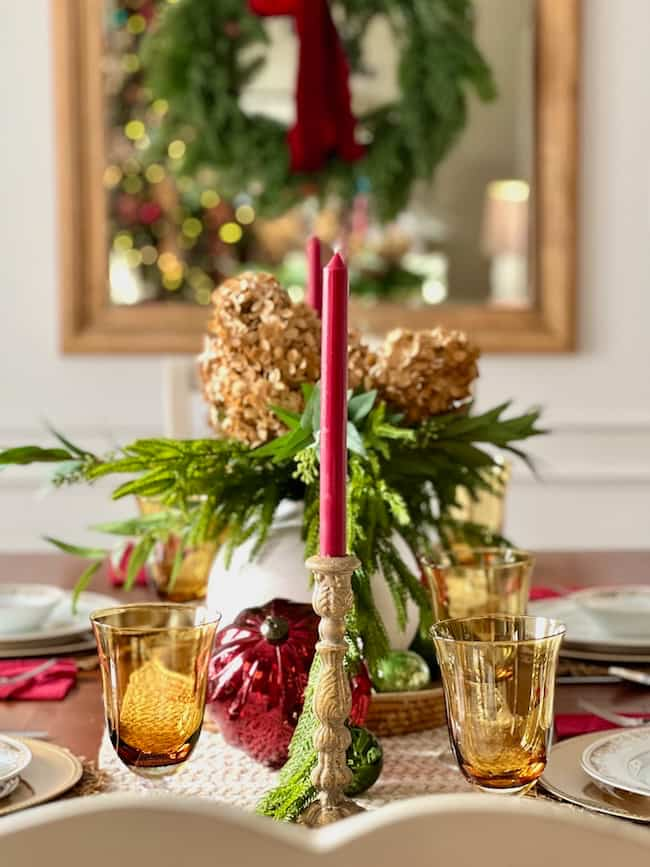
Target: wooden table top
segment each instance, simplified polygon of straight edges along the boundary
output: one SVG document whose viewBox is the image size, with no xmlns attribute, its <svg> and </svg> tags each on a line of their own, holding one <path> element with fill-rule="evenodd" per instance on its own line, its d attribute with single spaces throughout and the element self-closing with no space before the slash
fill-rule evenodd
<svg viewBox="0 0 650 867">
<path fill-rule="evenodd" d="M 48 730 L 51 741 L 70 748 L 76 754 L 91 759 L 97 757 L 104 726 L 101 692 L 98 671 L 80 673 L 75 687 L 62 702 L 0 701 L 0 730 Z M 539 554 L 534 576 L 534 585 L 550 587 L 577 587 L 597 584 L 650 583 L 650 552 L 611 552 L 551 552 Z M 79 561 L 75 558 L 57 554 L 0 554 L 0 581 L 33 581 L 54 583 L 62 587 L 72 588 L 79 574 Z M 561 713 L 579 712 L 578 700 L 583 696 L 618 711 L 642 712 L 650 714 L 650 689 L 630 685 L 613 684 L 609 685 L 560 686 L 557 692 L 556 710 Z M 153 591 L 139 587 L 128 594 L 109 586 L 105 574 L 99 574 L 93 584 L 93 589 L 132 601 L 153 598 Z"/>
</svg>

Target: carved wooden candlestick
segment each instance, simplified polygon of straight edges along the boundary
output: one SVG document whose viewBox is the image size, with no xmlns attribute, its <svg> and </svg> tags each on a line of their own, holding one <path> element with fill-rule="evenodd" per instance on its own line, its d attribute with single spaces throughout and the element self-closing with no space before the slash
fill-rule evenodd
<svg viewBox="0 0 650 867">
<path fill-rule="evenodd" d="M 347 649 L 345 639 L 345 615 L 350 611 L 353 601 L 351 575 L 360 564 L 355 556 L 332 557 L 326 556 L 313 556 L 305 564 L 314 574 L 315 583 L 312 607 L 321 618 L 319 629 L 320 640 L 315 647 L 323 663 L 314 695 L 314 713 L 320 724 L 314 736 L 314 746 L 318 756 L 317 764 L 312 773 L 312 781 L 319 793 L 319 800 L 311 804 L 299 818 L 299 822 L 311 827 L 323 826 L 362 811 L 362 807 L 344 796 L 344 792 L 353 777 L 347 765 L 346 754 L 351 741 L 351 736 L 345 724 L 351 710 L 351 696 L 348 678 L 344 666 L 344 659 Z"/>
</svg>

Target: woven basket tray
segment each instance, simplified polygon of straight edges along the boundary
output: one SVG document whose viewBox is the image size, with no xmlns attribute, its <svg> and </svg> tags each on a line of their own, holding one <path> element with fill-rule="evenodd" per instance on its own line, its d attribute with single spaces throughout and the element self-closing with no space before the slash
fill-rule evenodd
<svg viewBox="0 0 650 867">
<path fill-rule="evenodd" d="M 372 695 L 368 715 L 364 726 L 378 736 L 405 735 L 444 725 L 446 720 L 443 691 L 441 686 L 434 686 L 433 688 L 414 692 L 377 693 Z"/>
</svg>

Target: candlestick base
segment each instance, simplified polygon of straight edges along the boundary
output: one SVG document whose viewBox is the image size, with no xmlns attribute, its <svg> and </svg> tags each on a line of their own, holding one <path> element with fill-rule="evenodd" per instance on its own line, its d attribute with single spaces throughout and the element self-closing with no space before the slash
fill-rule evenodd
<svg viewBox="0 0 650 867">
<path fill-rule="evenodd" d="M 323 827 L 343 819 L 360 813 L 365 812 L 364 808 L 352 800 L 347 799 L 343 799 L 343 801 L 335 806 L 324 805 L 319 801 L 314 802 L 302 812 L 298 819 L 298 823 L 311 828 Z"/>
<path fill-rule="evenodd" d="M 319 632 L 320 640 L 315 647 L 322 664 L 313 699 L 314 713 L 319 723 L 313 741 L 318 760 L 310 778 L 319 793 L 319 800 L 311 804 L 299 817 L 298 822 L 309 827 L 321 827 L 363 811 L 362 807 L 345 797 L 344 793 L 352 779 L 352 773 L 347 765 L 347 750 L 351 742 L 350 732 L 345 724 L 350 712 L 351 702 L 350 686 L 343 662 L 347 649 L 345 639 L 345 617 L 354 603 L 350 576 L 359 565 L 358 559 L 352 556 L 334 557 L 316 556 L 309 559 L 306 565 L 314 574 L 313 608 L 320 617 Z"/>
</svg>

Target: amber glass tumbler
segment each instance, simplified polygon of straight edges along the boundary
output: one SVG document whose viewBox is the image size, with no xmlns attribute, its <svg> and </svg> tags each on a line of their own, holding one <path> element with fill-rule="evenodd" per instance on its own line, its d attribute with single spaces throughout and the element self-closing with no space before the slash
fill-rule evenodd
<svg viewBox="0 0 650 867">
<path fill-rule="evenodd" d="M 554 690 L 558 656 L 565 626 L 557 621 L 539 617 L 510 617 L 497 615 L 438 622 L 431 630 L 442 675 L 451 745 L 461 770 L 466 778 L 480 789 L 506 793 L 519 793 L 531 788 L 544 771 L 552 734 Z"/>
<path fill-rule="evenodd" d="M 423 559 L 422 568 L 429 584 L 432 596 L 435 621 L 493 614 L 504 614 L 520 616 L 526 613 L 534 561 L 533 555 L 527 551 L 506 547 L 481 547 L 473 548 L 460 545 L 449 551 L 439 550 L 433 558 Z"/>
<path fill-rule="evenodd" d="M 191 754 L 200 734 L 204 712 L 209 660 L 220 615 L 208 613 L 206 609 L 178 604 L 153 603 L 128 605 L 92 612 L 91 620 L 99 652 L 105 710 L 109 737 L 118 756 L 129 769 L 141 775 L 153 777 L 173 773 Z"/>
</svg>

